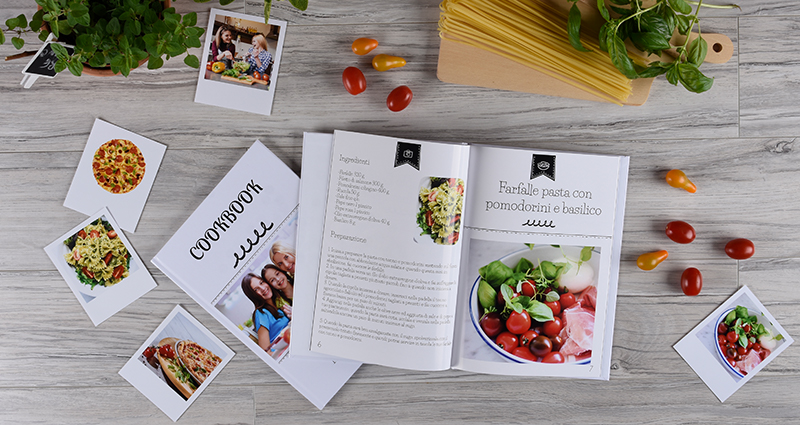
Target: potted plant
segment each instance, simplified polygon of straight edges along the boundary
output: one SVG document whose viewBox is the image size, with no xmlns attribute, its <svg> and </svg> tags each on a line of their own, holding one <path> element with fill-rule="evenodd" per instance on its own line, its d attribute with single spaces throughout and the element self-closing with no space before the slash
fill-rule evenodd
<svg viewBox="0 0 800 425">
<path fill-rule="evenodd" d="M 200 38 L 206 30 L 197 26 L 197 15 L 193 12 L 183 15 L 176 13 L 169 0 L 36 0 L 39 8 L 29 21 L 23 14 L 6 21 L 7 30 L 17 34 L 11 37 L 12 44 L 19 50 L 24 46 L 23 33 L 38 33 L 39 39 L 45 41 L 51 34 L 61 42 L 74 46 L 72 55 L 60 43 L 52 45 L 58 59 L 54 69 L 58 72 L 68 69 L 73 75 L 129 75 L 130 71 L 147 61 L 147 69 L 157 69 L 163 66 L 165 60 L 185 53 L 189 47 L 198 48 L 202 46 Z M 194 68 L 200 67 L 199 57 L 189 53 L 184 59 L 185 63 Z M 296 7 L 304 11 L 308 0 L 289 0 Z M 265 0 L 265 22 L 268 18 L 271 0 Z M 0 44 L 5 43 L 5 35 L 0 31 Z M 234 0 L 220 0 L 220 4 L 229 4 Z M 210 0 L 195 0 L 195 2 L 206 2 Z"/>
</svg>

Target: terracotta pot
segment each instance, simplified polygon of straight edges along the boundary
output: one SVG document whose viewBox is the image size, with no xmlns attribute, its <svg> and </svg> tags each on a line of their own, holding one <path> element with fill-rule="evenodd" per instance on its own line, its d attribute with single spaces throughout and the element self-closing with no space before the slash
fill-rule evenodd
<svg viewBox="0 0 800 425">
<path fill-rule="evenodd" d="M 108 77 L 118 75 L 121 73 L 115 73 L 112 71 L 110 66 L 100 67 L 92 67 L 85 63 L 84 62 L 84 67 L 81 75 L 85 75 L 101 77 Z M 162 2 L 164 9 L 171 7 L 171 0 L 162 0 Z M 138 67 L 144 65 L 148 61 L 148 57 L 138 62 Z M 49 30 L 49 25 L 45 22 L 43 25 Z M 38 6 L 38 9 L 41 9 L 41 6 Z"/>
</svg>

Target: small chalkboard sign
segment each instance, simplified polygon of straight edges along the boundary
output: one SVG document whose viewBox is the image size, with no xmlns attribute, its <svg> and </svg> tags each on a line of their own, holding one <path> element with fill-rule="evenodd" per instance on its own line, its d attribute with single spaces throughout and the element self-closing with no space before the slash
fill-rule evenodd
<svg viewBox="0 0 800 425">
<path fill-rule="evenodd" d="M 26 66 L 23 70 L 23 74 L 27 74 L 51 78 L 55 77 L 56 73 L 55 69 L 55 65 L 58 59 L 55 52 L 51 47 L 54 42 L 47 42 L 42 47 Z M 75 51 L 72 47 L 65 46 L 65 47 L 70 55 Z"/>
</svg>

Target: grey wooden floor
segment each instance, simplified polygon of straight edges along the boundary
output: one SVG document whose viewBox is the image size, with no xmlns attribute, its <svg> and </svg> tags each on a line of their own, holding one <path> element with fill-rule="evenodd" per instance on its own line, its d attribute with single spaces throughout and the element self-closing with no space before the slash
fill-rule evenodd
<svg viewBox="0 0 800 425">
<path fill-rule="evenodd" d="M 747 284 L 794 337 L 800 337 L 800 190 L 800 48 L 800 1 L 742 0 L 742 11 L 706 11 L 702 22 L 704 31 L 725 33 L 734 41 L 735 53 L 730 63 L 703 67 L 716 80 L 712 91 L 698 96 L 670 86 L 662 77 L 655 81 L 649 101 L 642 107 L 624 107 L 445 84 L 436 80 L 438 1 L 311 0 L 307 13 L 296 12 L 284 1 L 273 6 L 273 17 L 290 21 L 272 116 L 266 117 L 193 103 L 197 73 L 175 58 L 159 71 L 136 70 L 129 78 L 77 78 L 65 73 L 24 91 L 19 84 L 24 61 L 0 62 L 0 218 L 0 423 L 159 424 L 171 421 L 116 373 L 177 302 L 239 353 L 181 419 L 179 423 L 388 423 L 453 422 L 624 423 L 800 423 L 800 346 L 792 346 L 722 405 L 671 346 L 739 287 Z M 317 410 L 151 265 L 159 287 L 95 328 L 41 249 L 85 217 L 62 205 L 93 121 L 98 117 L 169 146 L 136 233 L 127 235 L 143 260 L 151 258 L 257 137 L 299 173 L 302 132 L 341 129 L 410 138 L 512 145 L 632 156 L 611 375 L 609 382 L 499 377 L 454 371 L 427 373 L 364 365 L 322 412 Z M 379 39 L 382 51 L 406 57 L 407 67 L 369 78 L 368 90 L 357 98 L 344 93 L 340 75 L 344 67 L 368 62 L 349 53 L 349 43 L 362 35 Z M 695 243 L 680 247 L 665 239 L 663 226 L 676 218 L 693 223 L 699 235 Z M 414 89 L 413 104 L 403 113 L 391 114 L 384 106 L 386 92 L 403 83 Z M 682 269 L 697 266 L 704 274 L 704 289 L 699 297 L 683 297 L 678 284 Z M 756 242 L 756 256 L 737 263 L 722 252 L 726 240 L 744 236 Z M 692 195 L 666 186 L 662 177 L 670 168 L 682 168 L 700 188 Z M 637 270 L 634 260 L 641 252 L 670 249 L 670 259 L 650 273 Z M 4 0 L 0 5 L 0 21 L 34 9 L 33 0 Z M 197 10 L 204 24 L 211 4 L 176 0 L 179 11 Z M 0 57 L 16 53 L 8 42 L 0 48 Z M 238 0 L 226 8 L 243 12 L 245 0 Z"/>
</svg>

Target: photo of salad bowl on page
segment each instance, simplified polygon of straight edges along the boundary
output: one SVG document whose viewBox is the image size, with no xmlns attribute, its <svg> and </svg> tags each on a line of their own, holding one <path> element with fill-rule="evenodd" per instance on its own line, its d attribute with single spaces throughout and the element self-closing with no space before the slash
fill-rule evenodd
<svg viewBox="0 0 800 425">
<path fill-rule="evenodd" d="M 480 268 L 469 298 L 471 322 L 483 341 L 500 356 L 517 363 L 532 362 L 584 364 L 590 362 L 593 341 L 600 251 L 593 247 L 540 245 L 532 245 L 509 254 Z"/>
<path fill-rule="evenodd" d="M 717 354 L 730 371 L 738 377 L 742 378 L 752 371 L 774 351 L 783 340 L 783 336 L 775 331 L 771 323 L 763 316 L 740 305 L 723 312 L 716 321 L 717 347 Z"/>
<path fill-rule="evenodd" d="M 458 178 L 428 177 L 421 182 L 418 199 L 420 206 L 416 218 L 417 224 L 422 231 L 419 237 L 414 238 L 417 242 L 432 241 L 440 245 L 454 245 L 458 242 L 461 229 L 461 219 L 465 189 L 464 181 Z M 425 237 L 427 234 L 430 238 Z"/>
</svg>

